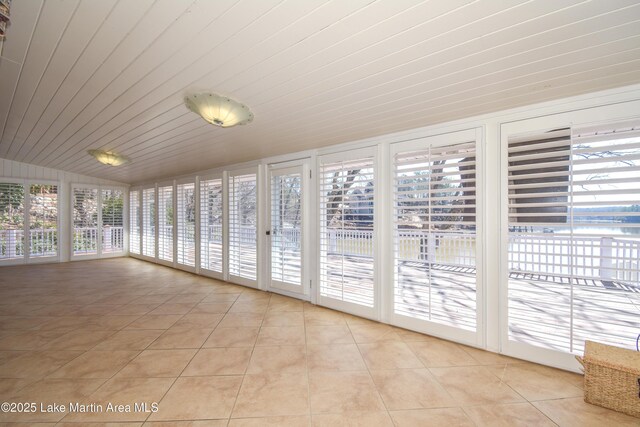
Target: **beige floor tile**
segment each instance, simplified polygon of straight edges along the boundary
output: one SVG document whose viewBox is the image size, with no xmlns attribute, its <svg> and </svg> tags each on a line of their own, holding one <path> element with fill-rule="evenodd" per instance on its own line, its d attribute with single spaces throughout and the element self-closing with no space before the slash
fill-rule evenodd
<svg viewBox="0 0 640 427">
<path fill-rule="evenodd" d="M 229 302 L 233 303 L 239 297 L 240 293 L 214 293 L 206 296 L 201 302 L 201 304 L 216 303 L 224 303 Z M 229 307 L 232 305 L 230 303 Z"/>
<path fill-rule="evenodd" d="M 401 369 L 393 370 L 371 371 L 371 375 L 378 390 L 388 410 L 401 410 L 458 406 L 456 402 L 427 369 Z"/>
<path fill-rule="evenodd" d="M 93 403 L 104 406 L 105 410 L 86 413 L 71 413 L 64 418 L 64 422 L 99 421 L 108 421 L 112 422 L 123 421 L 144 421 L 151 412 L 153 403 L 159 402 L 175 380 L 171 378 L 114 378 L 105 383 L 84 401 L 86 404 Z M 109 404 L 116 406 L 123 405 L 123 409 L 114 411 L 106 410 Z M 147 406 L 135 406 L 136 404 L 147 404 Z"/>
<path fill-rule="evenodd" d="M 582 397 L 578 398 L 558 399 L 554 400 L 533 402 L 532 404 L 554 422 L 562 427 L 597 427 L 608 426 L 623 427 L 640 426 L 640 419 L 599 407 L 585 403 Z"/>
<path fill-rule="evenodd" d="M 304 315 L 306 325 L 323 325 L 327 326 L 332 325 L 346 325 L 346 322 L 342 313 L 335 311 L 327 309 L 321 308 L 317 308 L 309 309 L 305 308 Z"/>
<path fill-rule="evenodd" d="M 266 314 L 262 325 L 268 327 L 291 326 L 304 326 L 304 318 L 302 312 L 290 312 L 274 311 L 270 311 Z"/>
<path fill-rule="evenodd" d="M 315 345 L 322 344 L 326 345 L 343 344 L 351 344 L 355 343 L 350 330 L 346 325 L 306 325 L 306 341 L 308 345 Z"/>
<path fill-rule="evenodd" d="M 427 341 L 434 337 L 421 333 L 400 328 L 396 328 L 396 332 L 401 339 L 406 342 Z"/>
<path fill-rule="evenodd" d="M 221 328 L 234 327 L 251 327 L 260 326 L 263 320 L 264 314 L 260 313 L 227 313 L 217 327 Z"/>
<path fill-rule="evenodd" d="M 284 299 L 279 299 L 272 296 L 268 309 L 269 312 L 303 312 L 303 302 L 298 300 L 288 298 Z"/>
<path fill-rule="evenodd" d="M 218 347 L 253 347 L 257 339 L 259 327 L 222 328 L 221 327 L 217 327 L 205 342 L 203 347 L 207 348 Z"/>
<path fill-rule="evenodd" d="M 78 330 L 69 332 L 62 336 L 46 344 L 43 348 L 50 350 L 89 350 L 102 342 L 110 336 L 118 332 L 115 331 L 92 331 Z"/>
<path fill-rule="evenodd" d="M 82 325 L 82 328 L 86 330 L 120 330 L 139 318 L 141 316 L 135 315 L 105 315 L 107 316 L 90 317 L 92 318 Z"/>
<path fill-rule="evenodd" d="M 479 406 L 465 407 L 464 410 L 471 420 L 479 427 L 526 427 L 530 426 L 543 427 L 553 427 L 557 425 L 552 422 L 541 412 L 529 403 L 516 403 L 514 404 L 506 404 Z"/>
<path fill-rule="evenodd" d="M 358 372 L 310 372 L 309 377 L 309 385 L 312 414 L 325 413 L 339 413 L 359 411 L 378 411 L 385 410 L 384 405 L 368 372 L 362 371 Z"/>
<path fill-rule="evenodd" d="M 209 336 L 213 329 L 209 328 L 205 329 L 186 329 L 174 326 L 166 331 L 149 346 L 149 349 L 168 349 L 191 348 L 200 348 Z"/>
<path fill-rule="evenodd" d="M 129 378 L 140 377 L 154 377 L 158 378 L 167 377 L 178 377 L 198 350 L 194 349 L 177 349 L 175 350 L 146 350 L 141 353 L 121 370 L 117 375 L 119 377 L 125 377 Z"/>
<path fill-rule="evenodd" d="M 166 303 L 193 303 L 197 304 L 201 302 L 206 296 L 206 294 L 194 292 L 195 293 L 183 293 L 175 296 L 169 299 Z"/>
<path fill-rule="evenodd" d="M 307 367 L 305 347 L 301 346 L 276 346 L 272 347 L 255 347 L 247 371 L 248 374 L 264 374 L 293 373 L 306 372 Z"/>
<path fill-rule="evenodd" d="M 34 328 L 43 324 L 51 320 L 51 317 L 37 316 L 24 317 L 14 316 L 0 316 L 0 330 L 28 330 Z"/>
<path fill-rule="evenodd" d="M 149 421 L 170 420 L 196 420 L 200 419 L 207 420 L 226 418 L 230 416 L 242 380 L 242 376 L 216 376 L 212 377 L 179 377 L 175 383 L 160 402 L 158 412 L 150 416 Z"/>
<path fill-rule="evenodd" d="M 312 416 L 312 426 L 315 427 L 393 427 L 393 423 L 388 413 L 386 412 L 346 412 L 348 413 L 336 414 L 316 414 Z"/>
<path fill-rule="evenodd" d="M 256 346 L 267 346 L 290 345 L 298 346 L 305 345 L 305 331 L 303 327 L 267 327 L 263 326 L 260 330 L 256 344 Z"/>
<path fill-rule="evenodd" d="M 359 371 L 367 369 L 359 350 L 355 344 L 344 344 L 340 345 L 307 345 L 307 359 L 309 371 Z"/>
<path fill-rule="evenodd" d="M 139 351 L 127 351 L 123 350 L 107 351 L 98 351 L 92 350 L 82 354 L 50 375 L 51 378 L 109 378 L 111 377 L 138 355 Z"/>
<path fill-rule="evenodd" d="M 251 357 L 251 348 L 211 348 L 209 349 L 202 349 L 196 354 L 182 374 L 182 376 L 200 376 L 223 375 L 244 375 L 247 369 L 247 366 Z"/>
<path fill-rule="evenodd" d="M 198 304 L 192 308 L 189 314 L 225 314 L 233 304 L 233 302 L 229 301 L 227 302 L 205 303 Z"/>
<path fill-rule="evenodd" d="M 481 365 L 496 365 L 510 363 L 524 363 L 524 361 L 519 359 L 513 358 L 496 353 L 475 348 L 462 345 L 460 347 L 477 361 Z"/>
<path fill-rule="evenodd" d="M 184 421 L 168 421 L 146 422 L 144 423 L 144 427 L 227 427 L 227 419 L 222 419 L 218 420 Z"/>
<path fill-rule="evenodd" d="M 522 397 L 483 366 L 467 367 L 429 368 L 437 380 L 460 405 L 477 405 L 518 402 L 525 401 Z"/>
<path fill-rule="evenodd" d="M 81 402 L 97 389 L 104 383 L 105 379 L 43 379 L 25 387 L 17 393 L 10 397 L 10 401 L 19 402 L 33 402 L 37 403 L 37 409 L 35 412 L 23 413 L 3 414 L 2 418 L 6 421 L 34 422 L 51 421 L 58 421 L 64 417 L 67 413 L 55 412 L 48 409 L 49 405 L 62 404 L 66 406 L 71 402 Z"/>
<path fill-rule="evenodd" d="M 10 361 L 0 366 L 0 378 L 40 378 L 47 375 L 81 355 L 82 351 L 48 350 L 50 351 L 40 351 L 26 352 L 21 356 Z"/>
<path fill-rule="evenodd" d="M 290 415 L 309 415 L 309 387 L 306 373 L 296 373 L 294 374 L 267 374 L 245 375 L 232 416 L 234 418 L 260 417 Z"/>
<path fill-rule="evenodd" d="M 48 321 L 32 329 L 34 330 L 45 331 L 55 331 L 59 333 L 71 331 L 75 330 L 81 327 L 86 327 L 89 321 L 92 321 L 91 316 L 62 316 L 60 317 L 52 318 Z"/>
<path fill-rule="evenodd" d="M 246 301 L 241 299 L 242 295 L 232 306 L 229 310 L 230 313 L 258 313 L 263 314 L 267 311 L 269 303 L 268 299 L 262 300 Z"/>
<path fill-rule="evenodd" d="M 39 380 L 35 378 L 3 378 L 0 382 L 0 400 L 5 401 L 10 401 L 11 397 L 17 394 L 21 390 L 25 387 Z"/>
<path fill-rule="evenodd" d="M 110 314 L 115 315 L 136 315 L 140 316 L 144 315 L 148 313 L 159 306 L 159 303 L 152 304 L 148 304 L 130 303 L 132 304 L 123 305 L 119 307 Z"/>
<path fill-rule="evenodd" d="M 569 382 L 565 380 L 565 372 L 555 369 L 529 363 L 522 363 L 497 366 L 488 366 L 486 368 L 529 401 L 542 400 L 583 396 L 583 390 L 573 385 Z"/>
<path fill-rule="evenodd" d="M 117 332 L 104 340 L 93 349 L 97 350 L 143 350 L 164 333 L 164 330 L 148 330 L 122 330 Z"/>
<path fill-rule="evenodd" d="M 393 369 L 420 368 L 424 367 L 420 360 L 416 357 L 407 344 L 401 341 L 381 341 L 373 343 L 357 344 L 368 368 L 372 370 Z"/>
<path fill-rule="evenodd" d="M 0 351 L 0 365 L 1 365 L 10 361 L 18 358 L 22 356 L 27 353 L 24 351 L 17 351 L 10 350 L 6 351 Z"/>
<path fill-rule="evenodd" d="M 419 426 L 440 427 L 475 427 L 473 422 L 469 419 L 461 408 L 440 408 L 438 409 L 425 409 L 417 410 L 391 411 L 390 414 L 396 427 L 415 427 Z"/>
<path fill-rule="evenodd" d="M 125 329 L 168 329 L 180 319 L 184 315 L 154 315 L 148 314 L 139 318 L 128 325 Z"/>
<path fill-rule="evenodd" d="M 357 323 L 348 325 L 357 344 L 358 343 L 369 343 L 381 341 L 400 341 L 400 336 L 396 333 L 395 328 L 388 325 L 376 323 L 368 324 L 362 324 Z"/>
<path fill-rule="evenodd" d="M 37 350 L 42 349 L 51 342 L 68 332 L 68 330 L 57 330 L 55 331 L 23 331 L 0 338 L 0 350 Z"/>
<path fill-rule="evenodd" d="M 245 418 L 231 419 L 227 427 L 270 427 L 268 426 L 277 427 L 310 427 L 311 423 L 309 416 L 280 416 L 276 417 Z"/>
<path fill-rule="evenodd" d="M 165 315 L 170 314 L 175 315 L 188 313 L 197 303 L 171 303 L 167 302 L 162 304 L 153 310 L 148 314 L 153 315 Z"/>
<path fill-rule="evenodd" d="M 466 366 L 478 365 L 478 362 L 465 351 L 464 351 L 460 345 L 448 341 L 432 338 L 432 340 L 416 342 L 409 342 L 408 345 L 422 362 L 428 367 Z"/>
<path fill-rule="evenodd" d="M 216 327 L 222 319 L 224 315 L 222 314 L 193 314 L 189 313 L 184 316 L 179 320 L 172 326 L 173 328 L 200 329 L 212 329 Z"/>
<path fill-rule="evenodd" d="M 91 304 L 84 307 L 82 307 L 75 311 L 74 312 L 75 315 L 85 315 L 94 316 L 111 314 L 118 308 L 123 305 L 115 305 L 95 304 Z"/>
</svg>

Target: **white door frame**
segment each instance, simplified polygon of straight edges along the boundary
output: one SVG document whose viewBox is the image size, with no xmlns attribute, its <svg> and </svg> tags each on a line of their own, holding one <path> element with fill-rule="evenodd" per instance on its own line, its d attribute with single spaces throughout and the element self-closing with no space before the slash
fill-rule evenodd
<svg viewBox="0 0 640 427">
<path fill-rule="evenodd" d="M 304 300 L 309 301 L 311 293 L 311 284 L 309 272 L 310 258 L 309 241 L 311 221 L 309 219 L 311 209 L 309 208 L 310 200 L 309 190 L 311 177 L 310 170 L 310 158 L 278 163 L 272 163 L 267 166 L 267 181 L 265 197 L 266 205 L 266 227 L 270 233 L 272 232 L 271 223 L 271 193 L 272 177 L 296 173 L 300 173 L 301 177 L 301 245 L 301 282 L 299 286 L 280 282 L 274 283 L 271 276 L 271 244 L 272 240 L 269 234 L 266 239 L 265 255 L 267 278 L 266 287 L 268 291 Z"/>
</svg>

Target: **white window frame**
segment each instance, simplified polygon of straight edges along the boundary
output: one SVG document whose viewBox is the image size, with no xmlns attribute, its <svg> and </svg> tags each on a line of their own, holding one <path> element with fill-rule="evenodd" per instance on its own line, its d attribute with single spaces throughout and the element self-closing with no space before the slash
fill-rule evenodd
<svg viewBox="0 0 640 427">
<path fill-rule="evenodd" d="M 169 181 L 161 181 L 156 184 L 156 192 L 155 196 L 156 200 L 155 208 L 156 226 L 156 263 L 172 267 L 177 267 L 176 260 L 176 233 L 176 217 L 175 219 L 176 211 L 176 187 L 174 179 Z M 159 189 L 163 187 L 172 187 L 172 207 L 174 214 L 172 232 L 172 245 L 171 249 L 172 253 L 172 260 L 168 261 L 160 258 L 160 217 L 159 219 L 160 209 L 159 205 L 160 199 Z"/>
<path fill-rule="evenodd" d="M 509 199 L 508 188 L 508 142 L 510 135 L 521 135 L 547 129 L 570 128 L 621 121 L 635 118 L 629 112 L 640 111 L 640 101 L 631 101 L 618 104 L 605 105 L 516 121 L 502 124 L 500 131 L 500 161 L 500 191 L 501 196 L 500 229 L 500 330 L 501 352 L 507 355 L 575 372 L 580 372 L 581 367 L 575 359 L 575 355 L 558 351 L 509 340 L 508 331 L 509 326 L 508 311 L 508 226 L 509 220 L 508 203 Z"/>
<path fill-rule="evenodd" d="M 200 210 L 199 204 L 199 187 L 195 176 L 193 177 L 183 178 L 175 181 L 174 188 L 174 264 L 177 269 L 195 273 L 199 265 L 199 230 L 198 230 Z M 194 188 L 195 219 L 194 242 L 194 265 L 190 266 L 185 264 L 181 264 L 178 260 L 178 208 L 178 186 L 186 184 L 193 184 Z"/>
<path fill-rule="evenodd" d="M 69 244 L 70 256 L 70 261 L 120 257 L 128 255 L 129 235 L 129 223 L 128 219 L 129 213 L 129 197 L 128 188 L 123 186 L 101 185 L 78 183 L 71 183 L 70 187 L 69 202 L 69 226 L 70 240 Z M 73 201 L 75 189 L 97 189 L 97 250 L 95 254 L 74 254 L 74 246 Z M 102 190 L 117 190 L 122 192 L 123 198 L 123 214 L 122 212 L 124 234 L 123 235 L 123 250 L 116 252 L 102 253 Z"/>
<path fill-rule="evenodd" d="M 142 187 L 133 187 L 128 190 L 127 199 L 127 211 L 126 216 L 127 220 L 127 227 L 126 231 L 127 237 L 127 255 L 133 257 L 140 257 L 142 253 Z M 139 209 L 138 222 L 140 230 L 139 231 L 139 243 L 140 253 L 138 254 L 130 252 L 130 248 L 129 241 L 131 237 L 130 228 L 131 223 L 132 223 L 130 215 L 131 215 L 130 207 L 130 194 L 135 191 L 139 192 L 138 193 L 138 203 Z"/>
<path fill-rule="evenodd" d="M 226 171 L 226 194 L 222 193 L 224 198 L 226 195 L 226 201 L 222 204 L 227 207 L 224 215 L 225 231 L 225 251 L 226 255 L 225 272 L 225 277 L 227 281 L 253 288 L 259 288 L 260 286 L 262 267 L 263 263 L 261 253 L 261 228 L 260 223 L 263 212 L 260 208 L 262 195 L 261 175 L 258 167 L 245 168 Z M 256 280 L 253 280 L 231 274 L 230 267 L 230 219 L 231 185 L 233 177 L 254 174 L 256 177 L 256 268 Z"/>
<path fill-rule="evenodd" d="M 24 253 L 21 258 L 5 259 L 0 259 L 0 266 L 5 266 L 25 264 L 34 264 L 58 262 L 61 256 L 61 236 L 62 232 L 61 227 L 62 223 L 61 218 L 64 205 L 60 203 L 61 199 L 62 186 L 59 181 L 43 179 L 25 179 L 9 177 L 2 177 L 0 182 L 6 183 L 19 184 L 23 186 L 24 198 L 23 206 L 24 210 L 23 226 L 24 244 Z M 57 211 L 56 228 L 57 236 L 56 255 L 39 257 L 31 257 L 30 236 L 30 185 L 53 185 L 57 186 Z"/>
<path fill-rule="evenodd" d="M 146 260 L 157 262 L 158 260 L 158 226 L 157 207 L 158 199 L 157 184 L 145 185 L 140 188 L 140 195 L 141 207 L 140 211 L 141 225 L 140 229 L 141 241 L 141 249 L 140 258 Z M 154 228 L 155 226 L 154 235 L 154 256 L 144 255 L 144 238 L 146 225 L 144 219 L 144 190 L 148 190 L 153 188 L 154 192 Z"/>
<path fill-rule="evenodd" d="M 384 199 L 379 190 L 380 182 L 380 157 L 376 146 L 359 148 L 319 155 L 316 159 L 316 199 L 318 214 L 315 220 L 316 232 L 316 257 L 317 267 L 314 293 L 317 304 L 323 306 L 358 316 L 376 320 L 380 320 L 382 309 L 382 302 L 381 267 L 379 263 L 380 256 L 379 243 L 382 231 L 380 225 L 380 217 L 383 209 L 381 205 Z M 322 217 L 319 211 L 323 195 L 322 190 L 322 180 L 320 176 L 323 164 L 362 159 L 365 158 L 372 158 L 374 181 L 374 204 L 373 257 L 373 306 L 369 307 L 326 297 L 321 295 L 321 277 L 322 273 L 320 257 L 322 252 L 321 248 L 322 228 Z"/>
<path fill-rule="evenodd" d="M 227 250 L 228 242 L 228 184 L 226 174 L 222 172 L 212 174 L 197 176 L 197 197 L 198 205 L 196 206 L 197 212 L 197 217 L 196 222 L 198 226 L 196 233 L 198 240 L 195 244 L 198 249 L 197 265 L 199 274 L 217 279 L 224 280 L 228 272 L 228 252 Z M 219 272 L 207 269 L 202 266 L 202 261 L 201 257 L 202 253 L 201 231 L 202 222 L 201 189 L 201 182 L 209 180 L 220 180 L 222 188 L 222 271 Z"/>
<path fill-rule="evenodd" d="M 484 282 L 484 178 L 484 141 L 482 128 L 473 128 L 428 136 L 414 140 L 398 142 L 390 144 L 389 153 L 388 178 L 385 184 L 387 197 L 385 205 L 386 214 L 389 219 L 385 225 L 390 241 L 389 247 L 385 249 L 385 259 L 390 272 L 385 296 L 388 300 L 388 316 L 390 324 L 435 336 L 475 346 L 484 346 L 484 308 Z M 394 200 L 393 185 L 395 169 L 393 162 L 395 155 L 399 153 L 422 150 L 426 147 L 445 147 L 451 145 L 470 142 L 475 140 L 476 150 L 476 191 L 476 295 L 476 331 L 469 331 L 433 322 L 412 318 L 395 313 L 394 284 L 395 280 L 393 271 L 394 255 L 392 246 L 394 233 Z"/>
</svg>

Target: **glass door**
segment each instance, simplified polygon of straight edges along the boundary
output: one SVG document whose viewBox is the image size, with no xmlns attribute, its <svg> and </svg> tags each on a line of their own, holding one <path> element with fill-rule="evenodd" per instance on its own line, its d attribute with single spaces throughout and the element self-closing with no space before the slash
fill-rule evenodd
<svg viewBox="0 0 640 427">
<path fill-rule="evenodd" d="M 269 174 L 270 189 L 269 206 L 269 227 L 268 236 L 270 279 L 269 287 L 278 290 L 288 291 L 300 295 L 304 295 L 303 252 L 304 192 L 304 165 L 286 167 L 275 165 L 270 167 Z"/>
</svg>

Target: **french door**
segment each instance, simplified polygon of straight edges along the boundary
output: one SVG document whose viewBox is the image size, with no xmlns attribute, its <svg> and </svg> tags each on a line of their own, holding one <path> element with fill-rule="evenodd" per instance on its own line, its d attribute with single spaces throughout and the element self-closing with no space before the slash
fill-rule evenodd
<svg viewBox="0 0 640 427">
<path fill-rule="evenodd" d="M 304 256 L 305 230 L 306 222 L 304 218 L 307 210 L 306 206 L 307 195 L 305 178 L 309 176 L 307 164 L 302 163 L 294 165 L 288 162 L 288 166 L 278 165 L 269 166 L 268 230 L 269 282 L 268 286 L 271 290 L 291 293 L 300 298 L 304 298 L 308 294 L 307 287 L 303 285 L 307 282 L 304 272 Z"/>
<path fill-rule="evenodd" d="M 376 318 L 379 302 L 379 292 L 376 288 L 376 275 L 375 260 L 376 254 L 375 205 L 376 201 L 375 150 L 368 148 L 321 156 L 318 161 L 319 171 L 319 187 L 320 219 L 319 250 L 320 269 L 318 302 L 322 305 L 335 309 L 370 318 Z"/>
<path fill-rule="evenodd" d="M 391 148 L 391 166 L 393 207 L 391 211 L 393 244 L 393 303 L 392 322 L 401 326 L 473 345 L 481 345 L 478 303 L 481 248 L 477 217 L 479 202 L 477 176 L 479 130 L 471 129 L 393 144 Z"/>
<path fill-rule="evenodd" d="M 640 106 L 637 102 L 595 108 L 510 123 L 502 126 L 503 269 L 502 274 L 502 351 L 509 355 L 576 371 L 580 369 L 573 356 L 583 354 L 586 339 L 630 349 L 636 349 L 640 300 L 640 202 L 640 118 L 628 118 L 628 114 Z M 607 122 L 601 122 L 602 117 L 621 117 Z"/>
</svg>

